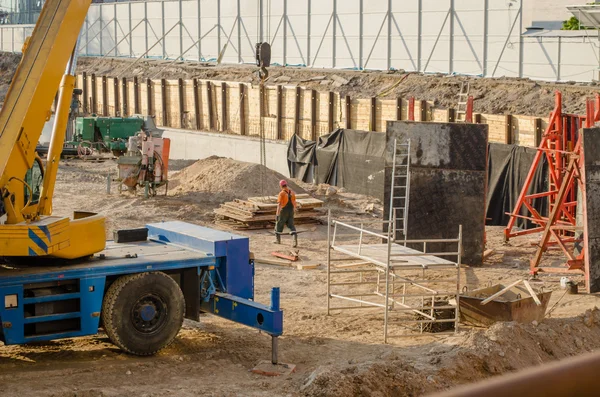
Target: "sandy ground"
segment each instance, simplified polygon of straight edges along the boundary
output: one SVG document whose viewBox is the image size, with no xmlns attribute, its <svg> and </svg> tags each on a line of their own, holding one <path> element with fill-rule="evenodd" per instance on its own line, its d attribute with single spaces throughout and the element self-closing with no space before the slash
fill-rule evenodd
<svg viewBox="0 0 600 397">
<path fill-rule="evenodd" d="M 550 307 L 560 300 L 551 317 L 538 324 L 499 323 L 488 329 L 462 328 L 456 335 L 411 337 L 399 339 L 388 345 L 382 344 L 382 314 L 376 311 L 349 311 L 326 316 L 326 272 L 324 267 L 306 271 L 258 264 L 256 269 L 255 286 L 257 301 L 268 303 L 270 287 L 281 287 L 285 334 L 280 339 L 280 361 L 297 364 L 297 371 L 289 376 L 269 378 L 247 372 L 259 361 L 270 358 L 270 338 L 253 330 L 209 315 L 204 315 L 199 323 L 187 322 L 174 343 L 154 357 L 140 358 L 128 355 L 114 347 L 103 333 L 95 336 L 22 346 L 0 346 L 0 391 L 3 397 L 32 395 L 49 396 L 343 396 L 414 396 L 592 350 L 600 347 L 600 314 L 595 308 L 598 298 L 590 295 L 566 295 L 559 289 L 557 276 L 543 276 L 537 285 L 554 291 Z M 106 175 L 115 169 L 115 162 L 92 163 L 68 160 L 59 171 L 54 214 L 68 215 L 73 210 L 100 211 L 106 215 L 108 229 L 139 226 L 147 222 L 178 219 L 213 227 L 212 211 L 221 200 L 214 194 L 174 194 L 147 199 L 126 195 L 106 194 Z M 472 289 L 490 283 L 506 283 L 528 277 L 528 259 L 533 255 L 532 238 L 502 243 L 502 228 L 487 227 L 488 246 L 496 250 L 483 267 L 461 268 L 461 283 Z M 373 199 L 344 193 L 329 197 L 320 196 L 337 219 L 366 220 L 381 216 L 379 204 Z M 301 227 L 308 232 L 299 235 L 301 260 L 326 262 L 326 225 Z M 251 250 L 258 256 L 265 256 L 275 248 L 267 231 L 241 232 L 251 238 Z M 364 213 L 365 203 L 375 203 L 375 213 Z M 186 163 L 174 161 L 172 168 L 181 168 Z"/>
</svg>

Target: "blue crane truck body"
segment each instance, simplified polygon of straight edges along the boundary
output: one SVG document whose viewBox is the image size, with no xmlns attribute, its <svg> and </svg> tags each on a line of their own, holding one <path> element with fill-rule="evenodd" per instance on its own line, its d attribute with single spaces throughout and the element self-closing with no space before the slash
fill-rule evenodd
<svg viewBox="0 0 600 397">
<path fill-rule="evenodd" d="M 0 340 L 8 345 L 97 334 L 102 324 L 113 342 L 130 353 L 143 355 L 152 354 L 172 341 L 179 330 L 183 317 L 197 321 L 201 312 L 210 313 L 265 332 L 273 337 L 273 362 L 276 362 L 276 340 L 283 330 L 283 314 L 279 306 L 279 288 L 272 288 L 270 306 L 254 302 L 254 264 L 250 257 L 249 238 L 181 222 L 165 222 L 146 225 L 148 239 L 126 243 L 108 242 L 104 251 L 91 257 L 65 262 L 50 259 L 35 265 L 21 266 L 13 264 L 0 266 Z M 36 237 L 31 243 L 42 247 L 48 243 L 31 232 Z"/>
</svg>

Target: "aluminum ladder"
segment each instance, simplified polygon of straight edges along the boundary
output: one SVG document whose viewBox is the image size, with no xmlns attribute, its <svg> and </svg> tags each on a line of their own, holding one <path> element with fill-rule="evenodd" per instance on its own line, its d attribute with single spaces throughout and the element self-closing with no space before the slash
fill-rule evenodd
<svg viewBox="0 0 600 397">
<path fill-rule="evenodd" d="M 470 86 L 469 82 L 462 82 L 461 84 L 460 91 L 458 95 L 458 100 L 456 113 L 455 120 L 457 122 L 465 122 L 466 120 L 467 105 L 469 97 Z"/>
<path fill-rule="evenodd" d="M 403 240 L 406 241 L 407 237 L 408 216 L 410 189 L 410 152 L 411 150 L 410 139 L 405 143 L 400 144 L 396 138 L 394 141 L 394 147 L 392 167 L 392 173 L 390 194 L 389 213 L 389 224 L 392 225 L 393 241 L 397 241 L 400 232 Z"/>
</svg>

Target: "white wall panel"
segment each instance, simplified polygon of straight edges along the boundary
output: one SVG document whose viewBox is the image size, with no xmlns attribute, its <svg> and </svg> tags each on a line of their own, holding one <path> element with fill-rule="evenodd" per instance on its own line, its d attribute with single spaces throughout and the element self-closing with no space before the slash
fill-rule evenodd
<svg viewBox="0 0 600 397">
<path fill-rule="evenodd" d="M 81 39 L 80 54 L 141 57 L 149 48 L 147 57 L 175 58 L 188 49 L 182 57 L 187 60 L 216 61 L 223 50 L 222 63 L 254 63 L 254 45 L 261 40 L 272 42 L 272 63 L 327 68 L 388 69 L 495 76 L 519 76 L 552 81 L 590 81 L 598 78 L 599 44 L 597 37 L 543 37 L 521 36 L 522 26 L 521 1 L 467 0 L 168 0 L 160 0 L 95 4 L 90 8 Z M 0 29 L 0 48 L 4 51 L 20 51 L 25 37 L 31 33 L 31 25 L 2 25 Z M 173 28 L 163 39 L 163 33 Z"/>
</svg>

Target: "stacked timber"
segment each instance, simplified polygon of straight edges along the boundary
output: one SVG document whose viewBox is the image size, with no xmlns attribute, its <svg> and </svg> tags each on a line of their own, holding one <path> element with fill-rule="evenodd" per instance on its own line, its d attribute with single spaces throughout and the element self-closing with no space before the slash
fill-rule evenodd
<svg viewBox="0 0 600 397">
<path fill-rule="evenodd" d="M 252 197 L 245 200 L 237 199 L 233 201 L 221 204 L 220 207 L 214 210 L 216 217 L 216 223 L 222 225 L 230 227 L 237 230 L 248 230 L 270 228 L 274 226 L 276 217 L 277 201 L 277 196 L 269 196 L 267 197 Z M 320 222 L 317 217 L 322 214 L 314 209 L 323 207 L 323 201 L 311 197 L 307 194 L 298 194 L 296 197 L 298 208 L 294 218 L 296 224 L 307 224 Z"/>
</svg>

